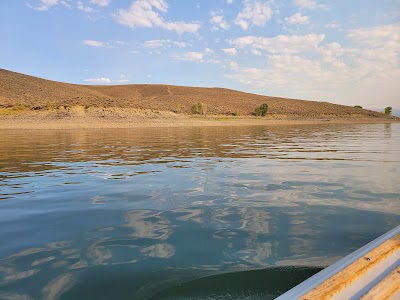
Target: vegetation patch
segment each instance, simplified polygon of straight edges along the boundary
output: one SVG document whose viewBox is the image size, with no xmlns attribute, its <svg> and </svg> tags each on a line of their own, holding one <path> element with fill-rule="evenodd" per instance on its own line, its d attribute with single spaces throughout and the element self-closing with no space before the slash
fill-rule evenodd
<svg viewBox="0 0 400 300">
<path fill-rule="evenodd" d="M 29 110 L 29 108 L 24 105 L 20 104 L 15 105 L 10 107 L 0 107 L 0 116 L 8 116 L 22 114 Z"/>
<path fill-rule="evenodd" d="M 85 111 L 85 107 L 80 105 L 76 105 L 71 107 L 70 111 L 76 115 L 84 115 L 86 110 Z"/>
<path fill-rule="evenodd" d="M 191 107 L 191 113 L 193 114 L 206 115 L 207 113 L 207 105 L 205 103 L 199 102 Z"/>
<path fill-rule="evenodd" d="M 390 115 L 392 114 L 392 107 L 386 107 L 384 111 L 385 114 Z"/>
<path fill-rule="evenodd" d="M 255 109 L 254 114 L 257 116 L 265 116 L 267 114 L 268 110 L 268 104 L 266 103 L 261 104 L 259 107 L 258 107 Z"/>
<path fill-rule="evenodd" d="M 239 116 L 240 114 L 238 110 L 235 111 L 230 114 L 233 116 Z"/>
<path fill-rule="evenodd" d="M 182 107 L 181 104 L 176 104 L 174 111 L 176 113 L 180 113 L 182 111 Z"/>
<path fill-rule="evenodd" d="M 48 101 L 47 99 L 46 104 L 44 108 L 48 110 L 51 110 L 53 107 L 53 105 L 51 101 L 49 99 Z"/>
</svg>

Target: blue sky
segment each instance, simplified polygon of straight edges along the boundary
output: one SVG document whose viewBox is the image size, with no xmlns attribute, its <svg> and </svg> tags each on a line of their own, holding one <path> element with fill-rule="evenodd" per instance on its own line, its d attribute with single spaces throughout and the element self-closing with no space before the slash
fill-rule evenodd
<svg viewBox="0 0 400 300">
<path fill-rule="evenodd" d="M 223 87 L 267 95 L 323 101 L 374 108 L 389 106 L 400 108 L 400 0 L 381 0 L 377 1 L 349 0 L 329 1 L 315 0 L 116 0 L 4 0 L 0 2 L 0 67 L 19 72 L 53 80 L 81 84 L 104 84 L 157 83 L 196 86 Z"/>
</svg>

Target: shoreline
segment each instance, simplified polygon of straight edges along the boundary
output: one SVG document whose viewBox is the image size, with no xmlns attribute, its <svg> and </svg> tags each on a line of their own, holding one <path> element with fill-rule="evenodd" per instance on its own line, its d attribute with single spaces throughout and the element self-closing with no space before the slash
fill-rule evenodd
<svg viewBox="0 0 400 300">
<path fill-rule="evenodd" d="M 108 117 L 89 116 L 81 115 L 58 118 L 53 116 L 12 116 L 0 118 L 0 130 L 46 130 L 79 129 L 118 129 L 141 128 L 205 127 L 238 126 L 273 126 L 296 125 L 346 124 L 377 124 L 400 123 L 400 119 L 372 118 L 358 118 L 354 117 L 346 118 L 335 117 L 305 118 L 274 118 L 273 116 L 263 117 L 239 116 L 240 117 L 222 116 L 202 116 L 172 115 L 154 114 L 156 115 L 145 116 L 141 115 L 125 117 L 118 116 Z"/>
<path fill-rule="evenodd" d="M 391 123 L 400 121 L 400 118 L 357 106 L 342 105 L 328 102 L 293 99 L 262 95 L 222 88 L 208 88 L 159 84 L 135 84 L 102 86 L 92 85 L 77 85 L 47 80 L 2 69 L 0 69 L 0 129 L 80 129 L 103 128 L 138 128 L 183 127 L 242 126 L 265 126 L 315 124 Z M 254 117 L 261 114 L 261 108 L 268 113 L 263 117 Z"/>
</svg>

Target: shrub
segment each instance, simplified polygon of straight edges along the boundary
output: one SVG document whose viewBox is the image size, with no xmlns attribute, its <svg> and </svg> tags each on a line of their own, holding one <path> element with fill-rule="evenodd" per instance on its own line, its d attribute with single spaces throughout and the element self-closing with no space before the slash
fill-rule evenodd
<svg viewBox="0 0 400 300">
<path fill-rule="evenodd" d="M 384 113 L 389 115 L 392 114 L 392 107 L 386 107 L 384 111 Z"/>
<path fill-rule="evenodd" d="M 23 113 L 27 110 L 29 110 L 29 108 L 24 105 L 20 104 L 16 104 L 18 105 L 15 105 L 7 107 L 1 107 L 0 105 L 0 116 L 4 116 L 15 115 Z"/>
<path fill-rule="evenodd" d="M 268 105 L 267 103 L 263 103 L 263 104 L 256 108 L 254 113 L 255 113 L 256 116 L 265 116 L 267 114 L 268 110 Z"/>
<path fill-rule="evenodd" d="M 12 105 L 11 110 L 16 111 L 24 111 L 28 109 L 28 107 L 25 107 L 27 106 L 20 104 L 18 104 L 13 106 Z"/>
<path fill-rule="evenodd" d="M 47 109 L 51 109 L 52 107 L 52 103 L 49 99 L 48 101 L 47 99 L 45 108 Z"/>
<path fill-rule="evenodd" d="M 205 103 L 202 103 L 200 102 L 196 104 L 191 107 L 191 112 L 192 114 L 196 114 L 205 115 L 207 112 L 207 107 Z"/>
<path fill-rule="evenodd" d="M 177 113 L 181 112 L 182 108 L 183 107 L 179 104 L 176 104 L 175 112 Z"/>
<path fill-rule="evenodd" d="M 357 105 L 353 107 L 358 108 L 362 109 L 362 106 Z"/>
</svg>

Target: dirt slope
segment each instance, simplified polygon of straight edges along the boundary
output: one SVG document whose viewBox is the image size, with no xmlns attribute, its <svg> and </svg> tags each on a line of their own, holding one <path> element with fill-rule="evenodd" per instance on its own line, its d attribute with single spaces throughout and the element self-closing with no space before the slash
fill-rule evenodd
<svg viewBox="0 0 400 300">
<path fill-rule="evenodd" d="M 257 95 L 221 88 L 203 88 L 160 85 L 150 85 L 138 84 L 111 86 L 94 86 L 69 84 L 46 80 L 22 74 L 0 69 L 0 107 L 9 107 L 17 105 L 24 105 L 33 109 L 41 109 L 46 107 L 46 103 L 51 103 L 52 107 L 72 107 L 78 105 L 86 107 L 110 107 L 151 109 L 159 111 L 172 111 L 182 113 L 189 113 L 192 106 L 199 102 L 206 103 L 208 114 L 230 114 L 237 113 L 241 115 L 250 115 L 256 107 L 265 102 L 269 104 L 269 114 L 291 117 L 307 118 L 330 117 L 378 117 L 389 118 L 381 113 L 357 108 L 323 102 L 307 101 Z"/>
</svg>

